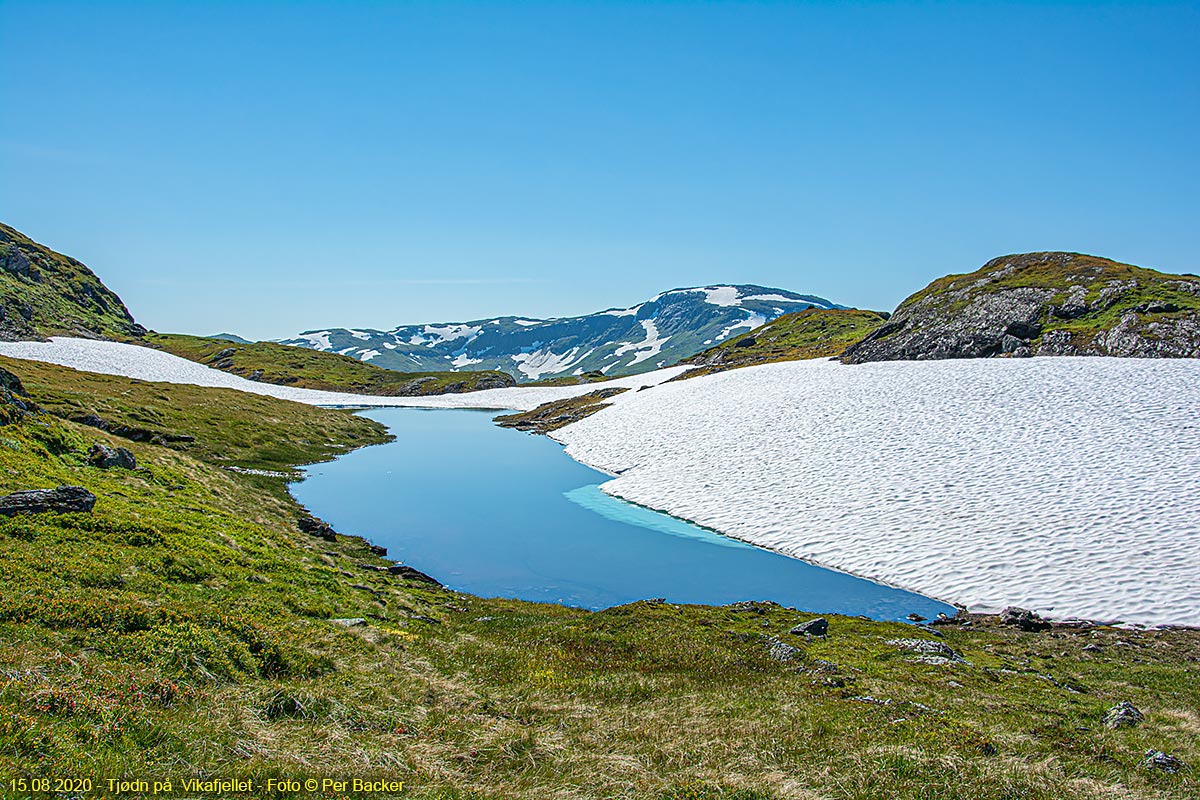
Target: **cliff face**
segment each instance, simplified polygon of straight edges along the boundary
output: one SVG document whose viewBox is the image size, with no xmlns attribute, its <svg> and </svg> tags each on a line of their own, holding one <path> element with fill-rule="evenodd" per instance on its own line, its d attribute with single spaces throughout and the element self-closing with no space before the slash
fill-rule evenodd
<svg viewBox="0 0 1200 800">
<path fill-rule="evenodd" d="M 847 364 L 881 361 L 1044 355 L 1084 355 L 1138 357 L 1200 357 L 1200 278 L 1194 275 L 1172 275 L 1096 257 L 1066 252 L 1044 252 L 1005 256 L 990 261 L 975 273 L 942 277 L 903 302 L 887 322 L 845 351 L 842 358 Z"/>
<path fill-rule="evenodd" d="M 146 330 L 137 324 L 119 297 L 104 285 L 94 273 L 79 261 L 46 248 L 12 228 L 0 222 L 0 340 L 41 339 L 55 334 L 96 338 L 125 338 L 142 336 Z"/>
</svg>

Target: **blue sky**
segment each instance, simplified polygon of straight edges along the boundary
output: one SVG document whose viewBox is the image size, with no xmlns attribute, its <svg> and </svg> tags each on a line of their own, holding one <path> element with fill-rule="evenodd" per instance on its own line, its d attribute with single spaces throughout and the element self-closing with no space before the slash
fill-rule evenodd
<svg viewBox="0 0 1200 800">
<path fill-rule="evenodd" d="M 973 270 L 994 255 L 1050 248 L 1083 251 L 1170 271 L 1200 272 L 1200 3 L 429 3 L 73 3 L 0 1 L 0 219 L 93 267 L 144 323 L 157 330 L 276 337 L 328 325 L 372 327 L 499 315 L 560 316 L 631 304 L 671 287 L 721 282 L 756 283 L 820 294 L 841 303 L 888 310 L 936 276 Z"/>
</svg>

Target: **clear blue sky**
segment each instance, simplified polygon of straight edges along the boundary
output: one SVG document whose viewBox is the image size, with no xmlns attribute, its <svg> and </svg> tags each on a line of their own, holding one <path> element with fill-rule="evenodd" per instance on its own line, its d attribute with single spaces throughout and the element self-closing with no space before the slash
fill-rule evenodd
<svg viewBox="0 0 1200 800">
<path fill-rule="evenodd" d="M 1085 4 L 613 3 L 77 3 L 0 1 L 0 219 L 93 267 L 144 323 L 158 330 L 277 337 L 328 325 L 379 327 L 505 314 L 559 316 L 631 304 L 672 286 L 745 281 L 816 293 L 845 304 L 887 309 L 942 273 L 971 271 L 996 254 L 1044 249 L 1079 250 L 1170 271 L 1200 270 L 1200 4 Z"/>
</svg>

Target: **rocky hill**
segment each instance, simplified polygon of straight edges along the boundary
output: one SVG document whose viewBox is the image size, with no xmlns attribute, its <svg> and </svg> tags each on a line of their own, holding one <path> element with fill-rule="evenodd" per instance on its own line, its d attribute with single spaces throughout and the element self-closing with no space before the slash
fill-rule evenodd
<svg viewBox="0 0 1200 800">
<path fill-rule="evenodd" d="M 89 338 L 126 338 L 145 334 L 145 329 L 137 324 L 119 297 L 104 285 L 96 275 L 81 262 L 40 245 L 9 226 L 0 222 L 0 340 L 42 339 L 56 334 Z"/>
<path fill-rule="evenodd" d="M 881 361 L 1044 355 L 1082 355 L 1135 357 L 1200 357 L 1200 278 L 1194 275 L 1173 275 L 1089 255 L 1061 252 L 1041 252 L 997 257 L 972 274 L 942 277 L 902 303 L 888 321 L 842 354 L 846 363 Z"/>
<path fill-rule="evenodd" d="M 376 365 L 399 370 L 503 370 L 522 380 L 536 380 L 598 372 L 608 376 L 644 372 L 674 363 L 738 334 L 752 330 L 787 313 L 813 308 L 842 308 L 822 298 L 753 285 L 686 288 L 665 292 L 643 303 L 624 309 L 611 309 L 579 317 L 548 319 L 531 319 L 508 316 L 458 323 L 401 326 L 388 331 L 335 328 L 309 331 L 282 343 L 352 356 Z"/>
</svg>

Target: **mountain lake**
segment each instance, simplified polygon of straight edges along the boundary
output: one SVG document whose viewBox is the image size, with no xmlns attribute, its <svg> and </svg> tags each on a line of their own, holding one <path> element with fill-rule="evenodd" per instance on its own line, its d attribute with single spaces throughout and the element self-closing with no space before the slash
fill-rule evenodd
<svg viewBox="0 0 1200 800">
<path fill-rule="evenodd" d="M 360 413 L 389 427 L 396 441 L 356 450 L 333 461 L 305 467 L 305 478 L 290 488 L 300 503 L 342 532 L 359 535 L 388 548 L 389 556 L 428 573 L 452 589 L 488 597 L 505 597 L 598 609 L 649 598 L 664 598 L 670 602 L 721 605 L 744 600 L 769 600 L 802 610 L 902 621 L 911 612 L 932 619 L 940 612 L 955 614 L 952 605 L 769 551 L 604 494 L 598 487 L 609 477 L 570 458 L 555 440 L 493 425 L 497 411 L 382 408 Z"/>
</svg>

